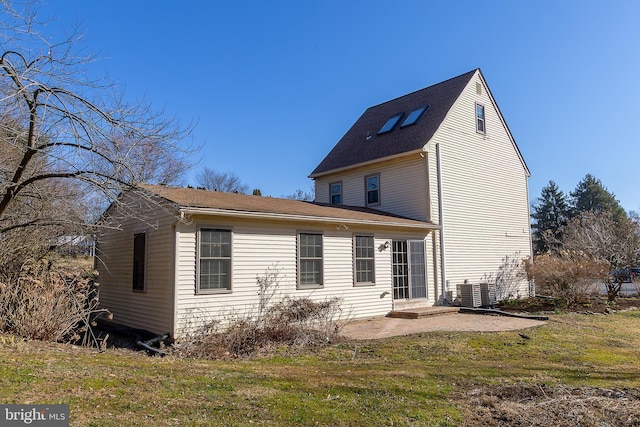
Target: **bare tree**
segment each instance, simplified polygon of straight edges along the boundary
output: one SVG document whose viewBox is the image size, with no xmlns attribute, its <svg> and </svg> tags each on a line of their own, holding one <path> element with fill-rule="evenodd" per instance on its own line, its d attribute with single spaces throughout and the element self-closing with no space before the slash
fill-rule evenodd
<svg viewBox="0 0 640 427">
<path fill-rule="evenodd" d="M 242 183 L 239 177 L 235 173 L 218 172 L 212 169 L 206 167 L 196 174 L 196 181 L 198 186 L 211 191 L 230 192 L 234 193 L 247 194 L 249 190 L 249 186 Z"/>
<path fill-rule="evenodd" d="M 97 206 L 101 209 L 116 201 L 119 194 L 141 182 L 170 183 L 178 181 L 188 166 L 189 148 L 185 142 L 190 130 L 181 128 L 175 121 L 166 119 L 162 112 L 154 112 L 147 104 L 129 104 L 107 80 L 89 80 L 90 66 L 95 58 L 84 53 L 79 34 L 74 30 L 63 36 L 43 33 L 48 26 L 38 21 L 34 2 L 16 3 L 0 0 L 0 148 L 3 154 L 0 163 L 0 251 L 11 251 L 12 240 L 25 242 L 33 238 L 50 245 L 53 236 L 72 232 L 96 219 L 86 214 Z M 11 233 L 28 233 L 30 229 L 38 230 L 27 239 Z"/>
<path fill-rule="evenodd" d="M 609 273 L 606 277 L 605 284 L 609 301 L 614 301 L 617 297 L 623 282 L 627 278 L 629 269 L 637 266 L 640 261 L 640 225 L 636 219 L 625 218 L 617 218 L 612 212 L 606 211 L 595 212 L 587 211 L 570 221 L 565 231 L 564 246 L 566 250 L 583 253 L 595 261 L 608 263 L 609 267 Z"/>
<path fill-rule="evenodd" d="M 284 196 L 284 198 L 291 199 L 295 200 L 308 201 L 310 202 L 315 200 L 315 193 L 313 188 L 311 188 L 311 190 L 307 192 L 302 190 L 303 189 L 298 189 L 292 194 Z"/>
</svg>

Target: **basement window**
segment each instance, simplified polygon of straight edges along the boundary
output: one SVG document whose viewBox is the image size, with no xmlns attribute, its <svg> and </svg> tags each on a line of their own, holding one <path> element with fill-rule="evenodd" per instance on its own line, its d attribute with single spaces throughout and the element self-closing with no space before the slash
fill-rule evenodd
<svg viewBox="0 0 640 427">
<path fill-rule="evenodd" d="M 378 132 L 378 134 L 382 134 L 390 132 L 393 130 L 400 120 L 404 115 L 404 113 L 398 113 L 387 120 L 387 121 Z"/>
<path fill-rule="evenodd" d="M 418 121 L 424 114 L 428 109 L 430 105 L 428 103 L 427 105 L 412 111 L 408 114 L 406 118 L 403 122 L 400 127 L 404 127 L 412 125 L 418 122 Z"/>
</svg>

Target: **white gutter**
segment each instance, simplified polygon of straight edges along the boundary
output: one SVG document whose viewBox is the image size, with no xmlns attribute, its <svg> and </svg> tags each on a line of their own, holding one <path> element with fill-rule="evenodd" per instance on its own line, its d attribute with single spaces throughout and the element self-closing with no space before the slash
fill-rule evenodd
<svg viewBox="0 0 640 427">
<path fill-rule="evenodd" d="M 176 338 L 178 331 L 178 309 L 180 273 L 179 267 L 180 241 L 179 222 L 174 223 L 172 228 L 173 232 L 173 242 L 172 267 L 174 272 L 173 279 L 173 296 L 171 306 L 172 315 L 171 322 L 171 337 Z"/>
<path fill-rule="evenodd" d="M 436 147 L 437 181 L 438 195 L 438 207 L 440 231 L 439 235 L 440 243 L 441 273 L 441 285 L 443 297 L 446 297 L 447 284 L 446 283 L 446 272 L 445 249 L 444 233 L 443 204 L 442 178 L 441 155 L 440 144 L 437 142 Z"/>
<path fill-rule="evenodd" d="M 411 155 L 414 154 L 418 154 L 424 152 L 424 147 L 419 149 L 381 158 L 379 158 L 360 163 L 342 167 L 314 174 L 309 175 L 308 177 L 314 179 L 323 176 L 341 172 L 347 170 L 352 170 L 353 168 L 362 167 L 377 163 Z"/>
<path fill-rule="evenodd" d="M 268 220 L 277 220 L 298 221 L 322 223 L 333 222 L 361 225 L 412 228 L 426 230 L 435 230 L 440 229 L 439 225 L 429 223 L 419 224 L 409 224 L 401 222 L 396 222 L 391 219 L 383 221 L 378 221 L 362 219 L 354 219 L 335 217 L 325 217 L 291 214 L 240 211 L 224 209 L 210 208 L 198 208 L 184 207 L 180 209 L 180 215 L 213 215 L 229 217 Z"/>
</svg>

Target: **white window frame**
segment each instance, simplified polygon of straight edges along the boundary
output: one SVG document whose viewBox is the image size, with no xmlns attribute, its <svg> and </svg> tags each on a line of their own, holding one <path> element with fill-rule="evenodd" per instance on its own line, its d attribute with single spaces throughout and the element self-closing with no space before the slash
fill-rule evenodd
<svg viewBox="0 0 640 427">
<path fill-rule="evenodd" d="M 476 132 L 483 135 L 486 135 L 486 109 L 484 105 L 480 103 L 476 102 L 475 105 L 475 116 L 476 128 Z M 482 117 L 478 114 L 479 110 L 480 107 L 482 112 Z M 480 124 L 482 124 L 482 129 L 480 128 Z"/>
<path fill-rule="evenodd" d="M 366 206 L 379 206 L 381 203 L 381 186 L 380 173 L 375 173 L 377 174 L 373 174 L 365 176 L 365 202 Z M 377 190 L 375 190 L 377 193 L 377 201 L 369 203 L 369 179 L 376 178 L 377 180 Z"/>
<path fill-rule="evenodd" d="M 354 275 L 353 279 L 354 283 L 354 286 L 360 286 L 375 285 L 375 239 L 373 235 L 359 234 L 361 235 L 353 235 L 353 269 Z M 371 280 L 365 281 L 359 281 L 359 274 L 358 261 L 371 261 Z M 371 243 L 371 256 L 359 256 L 358 238 L 362 239 L 363 238 L 370 239 Z"/>
<path fill-rule="evenodd" d="M 203 226 L 198 229 L 196 244 L 197 248 L 196 277 L 196 294 L 215 294 L 230 293 L 232 292 L 233 272 L 233 234 L 232 230 L 226 227 Z M 223 288 L 201 288 L 201 267 L 203 259 L 208 260 L 215 260 L 226 261 L 228 264 L 228 280 L 227 287 Z M 201 253 L 202 251 L 202 233 L 208 231 L 216 231 L 229 233 L 229 256 L 215 256 L 203 258 Z"/>
<path fill-rule="evenodd" d="M 324 287 L 324 236 L 322 232 L 314 231 L 299 231 L 297 234 L 297 285 L 298 289 L 315 289 Z M 319 271 L 320 278 L 319 283 L 303 283 L 302 278 L 302 266 L 305 261 L 309 261 L 320 262 Z M 302 255 L 302 244 L 303 236 L 320 236 L 320 256 L 311 257 Z"/>
<path fill-rule="evenodd" d="M 333 182 L 329 184 L 329 203 L 333 205 L 339 205 L 343 204 L 343 186 L 342 181 L 336 181 L 338 182 Z M 333 198 L 334 194 L 333 189 L 334 186 L 339 186 L 340 190 L 337 194 L 340 198 L 340 202 L 334 203 Z"/>
</svg>

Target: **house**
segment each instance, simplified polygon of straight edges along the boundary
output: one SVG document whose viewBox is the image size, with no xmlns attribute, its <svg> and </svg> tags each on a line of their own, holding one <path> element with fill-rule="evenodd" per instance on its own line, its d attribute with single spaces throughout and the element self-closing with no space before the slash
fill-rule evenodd
<svg viewBox="0 0 640 427">
<path fill-rule="evenodd" d="M 391 309 L 391 257 L 390 242 L 398 238 L 421 241 L 437 226 L 425 221 L 413 220 L 367 208 L 331 206 L 302 201 L 152 185 L 143 185 L 125 194 L 107 213 L 108 220 L 123 231 L 107 228 L 99 238 L 97 251 L 101 304 L 113 311 L 115 322 L 160 333 L 169 331 L 175 336 L 209 321 L 253 309 L 257 296 L 256 278 L 277 270 L 280 281 L 278 292 L 294 297 L 310 297 L 316 300 L 338 297 L 343 300 L 344 316 L 359 318 L 385 314 Z"/>
<path fill-rule="evenodd" d="M 444 304 L 458 283 L 479 281 L 485 275 L 497 272 L 503 258 L 509 255 L 527 256 L 531 253 L 527 182 L 529 171 L 479 69 L 368 109 L 310 175 L 315 184 L 316 203 L 145 184 L 124 193 L 103 217 L 110 225 L 98 239 L 96 266 L 100 273 L 100 300 L 114 315 L 114 321 L 138 328 L 179 336 L 209 321 L 252 310 L 257 302 L 257 278 L 277 270 L 279 295 L 320 300 L 339 297 L 345 318 L 364 318 L 386 314 L 391 310 L 416 305 Z M 519 295 L 527 294 L 527 282 L 520 284 Z"/>
<path fill-rule="evenodd" d="M 529 220 L 528 179 L 530 172 L 479 68 L 459 76 L 367 109 L 309 176 L 315 180 L 316 201 L 335 205 L 364 206 L 440 225 L 423 244 L 434 258 L 427 258 L 427 281 L 418 285 L 399 274 L 393 274 L 394 297 L 400 306 L 407 301 L 425 298 L 423 287 L 427 287 L 426 297 L 429 304 L 435 304 L 450 292 L 456 293 L 455 285 L 468 281 L 477 282 L 487 275 L 496 274 L 505 257 L 526 258 L 532 254 Z M 412 256 L 405 250 L 403 242 L 394 242 L 394 258 Z M 522 281 L 510 294 L 523 296 L 529 293 L 527 284 Z"/>
</svg>

